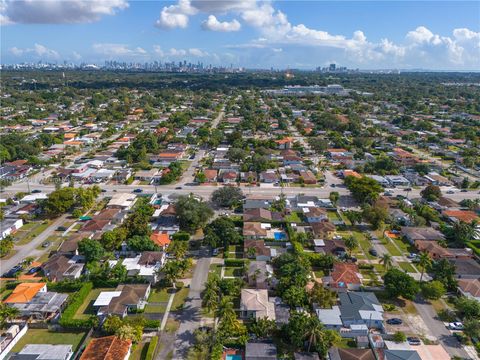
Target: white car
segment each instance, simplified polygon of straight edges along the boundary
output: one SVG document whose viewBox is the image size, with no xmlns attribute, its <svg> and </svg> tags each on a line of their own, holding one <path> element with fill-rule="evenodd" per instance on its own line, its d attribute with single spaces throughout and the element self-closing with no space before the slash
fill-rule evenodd
<svg viewBox="0 0 480 360">
<path fill-rule="evenodd" d="M 448 324 L 448 328 L 451 330 L 463 330 L 464 328 L 463 323 L 459 322 L 453 322 Z"/>
</svg>

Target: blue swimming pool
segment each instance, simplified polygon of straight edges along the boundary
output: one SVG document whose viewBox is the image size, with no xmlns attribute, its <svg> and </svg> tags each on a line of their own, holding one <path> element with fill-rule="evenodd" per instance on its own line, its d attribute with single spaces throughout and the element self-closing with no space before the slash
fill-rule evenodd
<svg viewBox="0 0 480 360">
<path fill-rule="evenodd" d="M 282 240 L 286 239 L 286 235 L 285 233 L 275 232 L 274 235 L 275 240 Z"/>
<path fill-rule="evenodd" d="M 226 360 L 242 360 L 242 356 L 240 355 L 234 355 L 228 354 L 230 355 L 226 355 Z"/>
</svg>

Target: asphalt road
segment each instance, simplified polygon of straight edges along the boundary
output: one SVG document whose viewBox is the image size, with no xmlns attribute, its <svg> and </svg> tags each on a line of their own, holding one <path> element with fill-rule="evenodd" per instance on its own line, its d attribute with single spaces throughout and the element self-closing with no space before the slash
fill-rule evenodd
<svg viewBox="0 0 480 360">
<path fill-rule="evenodd" d="M 443 346 L 450 356 L 457 356 L 463 359 L 470 359 L 470 358 L 459 342 L 450 332 L 445 326 L 444 323 L 436 319 L 437 315 L 432 305 L 417 297 L 414 302 L 415 307 L 427 327 Z"/>
<path fill-rule="evenodd" d="M 0 274 L 6 272 L 14 266 L 21 262 L 27 257 L 31 256 L 35 258 L 42 255 L 47 250 L 37 250 L 36 248 L 42 244 L 49 237 L 54 234 L 56 228 L 64 223 L 68 215 L 69 214 L 64 214 L 52 222 L 49 227 L 40 234 L 25 245 L 17 246 L 16 245 L 14 249 L 18 251 L 10 258 L 0 262 Z"/>
<path fill-rule="evenodd" d="M 194 344 L 194 331 L 202 325 L 201 318 L 201 294 L 204 289 L 204 285 L 208 277 L 208 273 L 212 258 L 208 257 L 203 257 L 198 260 L 195 269 L 191 283 L 188 297 L 179 319 L 180 323 L 180 326 L 176 333 L 175 348 L 173 358 L 175 360 L 182 360 L 187 358 L 188 351 Z"/>
</svg>

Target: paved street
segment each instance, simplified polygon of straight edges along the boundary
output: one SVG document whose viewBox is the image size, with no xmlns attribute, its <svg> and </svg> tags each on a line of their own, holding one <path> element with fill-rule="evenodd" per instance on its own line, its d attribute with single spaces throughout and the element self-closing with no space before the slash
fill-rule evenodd
<svg viewBox="0 0 480 360">
<path fill-rule="evenodd" d="M 24 245 L 20 246 L 15 246 L 16 253 L 11 258 L 1 261 L 0 270 L 1 273 L 7 271 L 19 263 L 27 257 L 31 256 L 36 257 L 41 256 L 46 250 L 37 250 L 36 248 L 42 244 L 49 237 L 54 234 L 56 228 L 64 223 L 68 215 L 69 214 L 64 214 L 51 223 L 49 227 L 44 231 L 28 243 Z"/>
<path fill-rule="evenodd" d="M 417 297 L 414 302 L 414 305 L 417 311 L 425 323 L 427 327 L 436 338 L 440 341 L 447 352 L 452 356 L 457 356 L 463 359 L 470 359 L 466 352 L 458 341 L 450 332 L 445 326 L 444 323 L 436 319 L 437 314 L 432 306 L 424 301 Z"/>
<path fill-rule="evenodd" d="M 208 277 L 209 268 L 212 260 L 210 257 L 203 257 L 198 260 L 194 272 L 188 297 L 185 303 L 185 305 L 179 318 L 180 326 L 176 334 L 175 347 L 173 359 L 178 360 L 186 359 L 188 351 L 194 344 L 194 331 L 202 325 L 200 312 L 201 308 L 201 293 L 204 289 L 204 285 Z"/>
</svg>

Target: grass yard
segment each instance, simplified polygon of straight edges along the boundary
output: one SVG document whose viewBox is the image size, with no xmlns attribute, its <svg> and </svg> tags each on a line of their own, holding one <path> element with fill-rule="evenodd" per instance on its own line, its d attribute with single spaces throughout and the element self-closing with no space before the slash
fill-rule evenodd
<svg viewBox="0 0 480 360">
<path fill-rule="evenodd" d="M 86 333 L 81 331 L 77 332 L 52 332 L 47 329 L 29 329 L 25 335 L 21 338 L 17 344 L 13 347 L 12 352 L 19 352 L 25 345 L 30 344 L 49 344 L 53 345 L 64 344 L 73 346 L 74 351 L 76 351 L 81 341 L 85 334 Z"/>
<path fill-rule="evenodd" d="M 394 238 L 393 240 L 397 247 L 401 249 L 404 253 L 408 253 L 415 252 L 416 250 L 413 245 L 410 244 L 401 238 Z"/>
<path fill-rule="evenodd" d="M 164 305 L 156 305 L 146 304 L 144 312 L 147 313 L 165 313 L 166 309 L 166 304 Z"/>
<path fill-rule="evenodd" d="M 384 244 L 384 245 L 387 250 L 390 254 L 390 255 L 395 256 L 401 256 L 402 254 L 393 243 L 389 240 Z"/>
<path fill-rule="evenodd" d="M 334 221 L 342 221 L 342 220 L 336 211 L 327 211 L 327 215 L 329 220 L 333 222 Z"/>
<path fill-rule="evenodd" d="M 43 247 L 42 244 L 41 244 L 35 248 L 38 250 L 57 250 L 62 240 L 62 237 L 57 235 L 51 235 L 45 240 L 51 243 L 48 247 Z"/>
<path fill-rule="evenodd" d="M 371 260 L 375 259 L 375 256 L 372 256 L 369 252 L 369 250 L 372 246 L 370 242 L 361 232 L 357 231 L 352 231 L 352 235 L 356 238 L 361 248 L 356 250 L 359 251 L 360 249 L 360 253 L 364 254 L 367 258 Z"/>
<path fill-rule="evenodd" d="M 209 276 L 213 275 L 214 274 L 218 275 L 220 278 L 222 265 L 218 264 L 211 264 L 209 270 Z"/>
<path fill-rule="evenodd" d="M 184 304 L 187 297 L 188 297 L 189 289 L 190 288 L 183 288 L 177 291 L 173 300 L 171 309 L 174 310 L 180 310 L 183 305 Z"/>
<path fill-rule="evenodd" d="M 148 302 L 167 302 L 170 296 L 171 292 L 171 288 L 164 288 L 162 289 L 154 289 L 151 293 L 149 297 Z"/>
<path fill-rule="evenodd" d="M 41 222 L 29 223 L 19 229 L 15 235 L 15 239 L 17 239 L 16 244 L 19 245 L 24 245 L 28 243 L 40 234 L 49 227 L 50 223 L 49 221 L 44 222 L 46 223 Z"/>
<path fill-rule="evenodd" d="M 243 268 L 237 267 L 225 267 L 224 276 L 231 277 L 239 277 L 243 276 Z"/>
<path fill-rule="evenodd" d="M 94 315 L 96 314 L 93 307 L 93 304 L 97 298 L 101 291 L 113 291 L 116 289 L 110 288 L 98 288 L 96 289 L 92 289 L 92 290 L 86 298 L 82 305 L 79 308 L 76 313 L 74 317 L 76 319 L 88 319 L 90 315 Z"/>
<path fill-rule="evenodd" d="M 170 317 L 167 321 L 165 328 L 165 331 L 173 333 L 173 332 L 177 331 L 180 325 L 181 324 L 177 321 L 171 318 Z"/>
<path fill-rule="evenodd" d="M 339 348 L 343 348 L 345 349 L 352 348 L 356 348 L 356 344 L 355 340 L 347 338 L 342 338 L 341 342 L 338 345 Z"/>
<path fill-rule="evenodd" d="M 148 349 L 148 343 L 141 342 L 141 343 L 134 345 L 132 349 L 131 355 L 129 356 L 129 360 L 142 360 L 146 358 L 146 356 Z"/>
<path fill-rule="evenodd" d="M 381 275 L 383 275 L 385 273 L 385 269 L 383 264 L 379 264 L 380 263 L 376 264 L 371 264 L 373 265 L 375 270 Z"/>
<path fill-rule="evenodd" d="M 292 212 L 291 214 L 285 217 L 285 221 L 291 223 L 301 223 L 303 222 L 301 217 L 299 213 L 297 212 Z"/>
<path fill-rule="evenodd" d="M 413 266 L 408 262 L 399 262 L 398 264 L 402 269 L 403 270 L 409 273 L 415 273 L 417 272 Z"/>
</svg>

